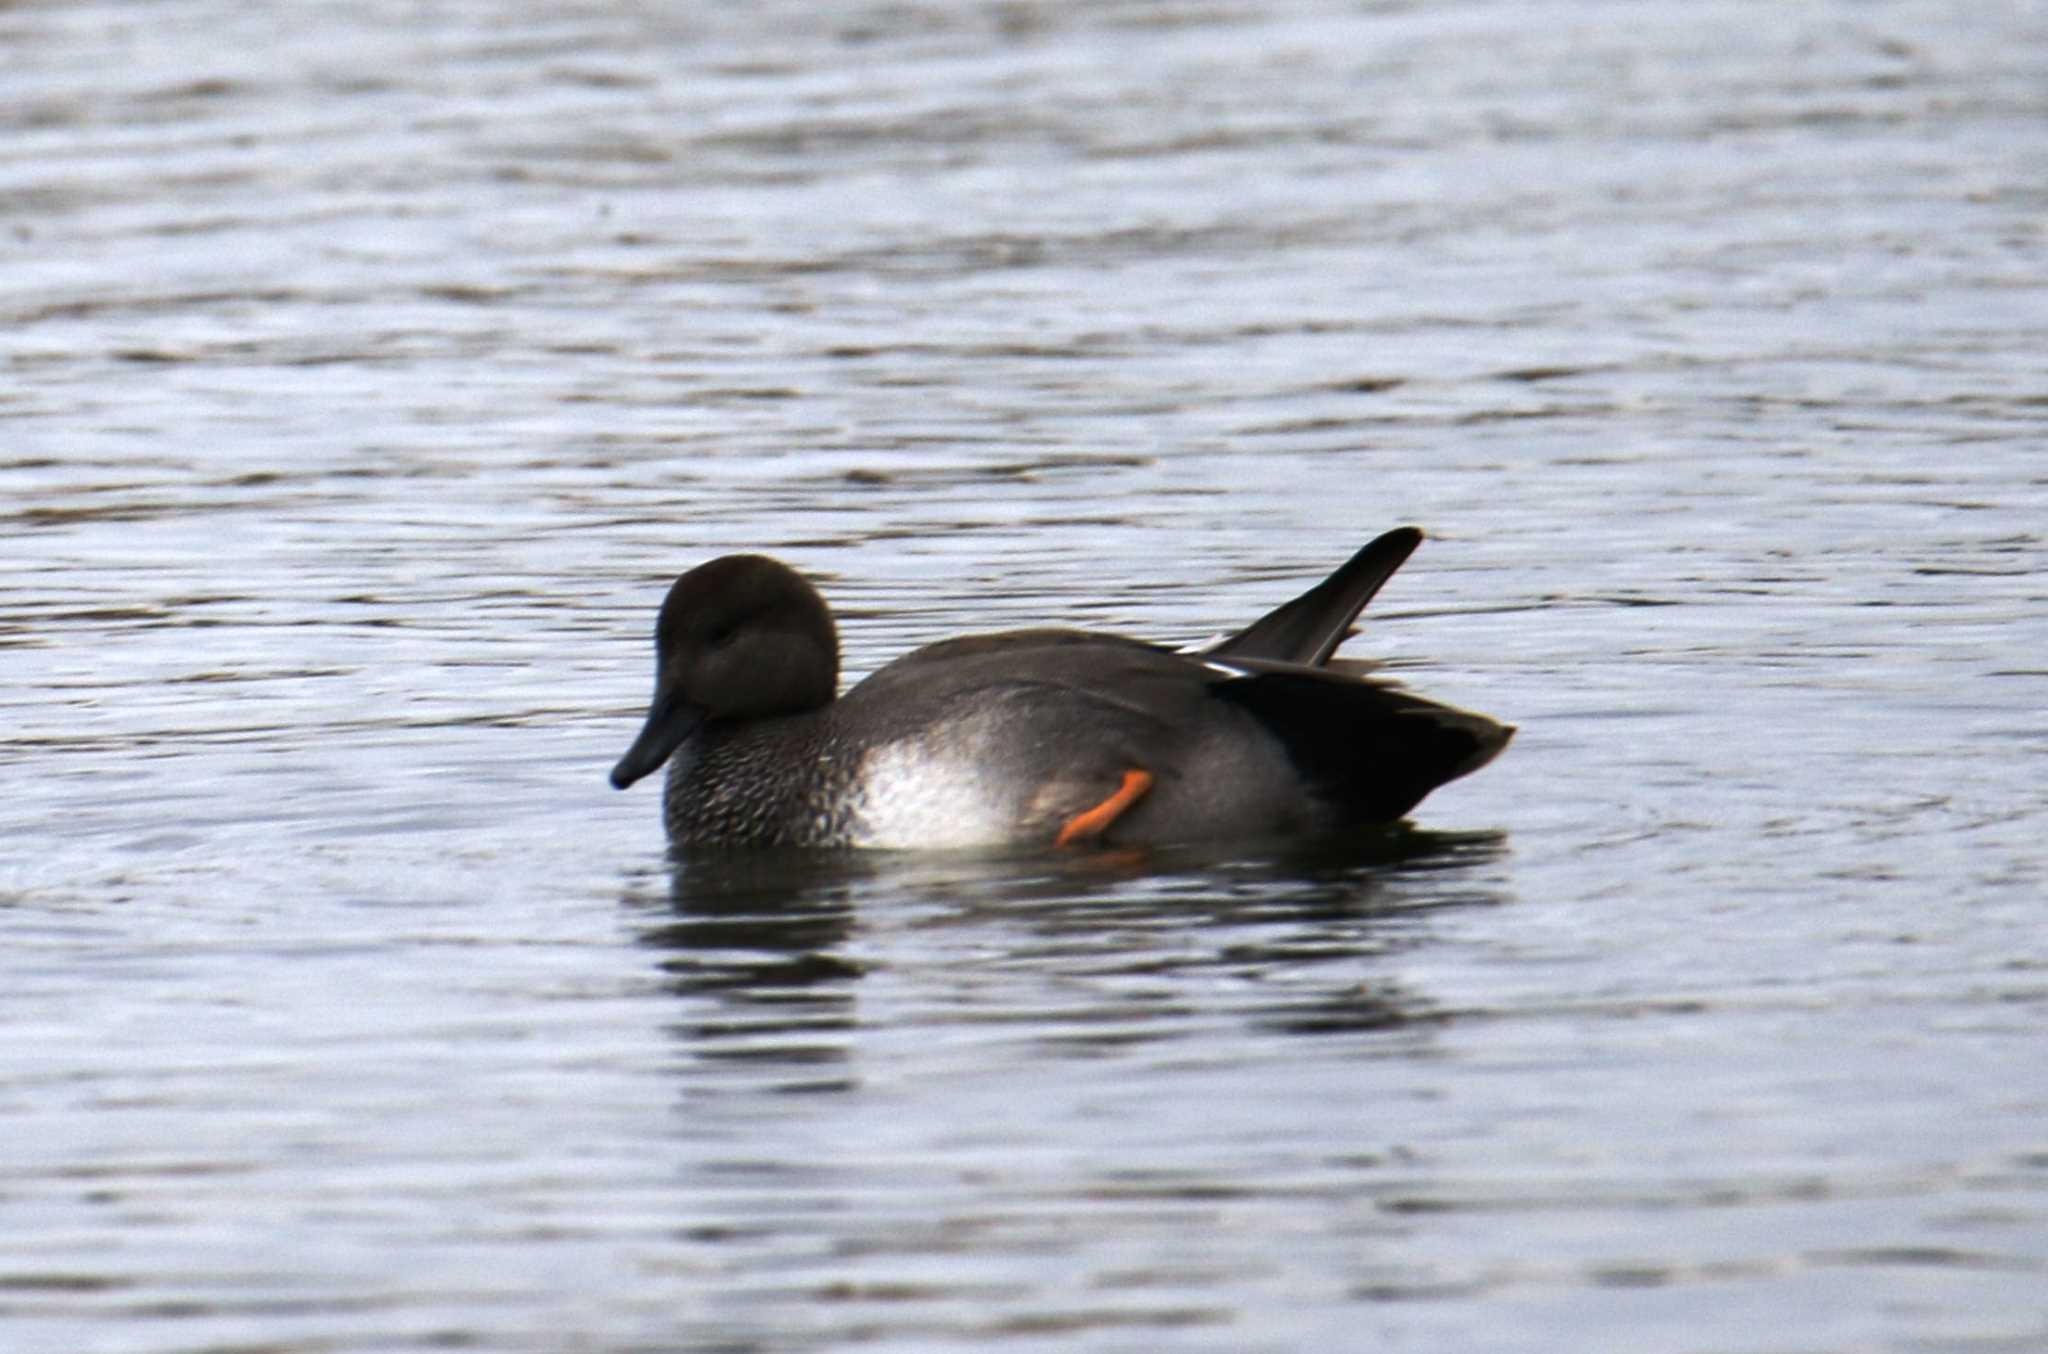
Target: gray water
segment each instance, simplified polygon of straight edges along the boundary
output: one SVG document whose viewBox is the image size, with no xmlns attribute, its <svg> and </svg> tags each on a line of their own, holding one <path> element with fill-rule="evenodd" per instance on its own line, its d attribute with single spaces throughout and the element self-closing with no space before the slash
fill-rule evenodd
<svg viewBox="0 0 2048 1354">
<path fill-rule="evenodd" d="M 2048 776 L 2048 15 L 2038 3 L 1357 4 L 240 4 L 171 0 L 0 7 L 0 1278 L 0 1348 L 14 1352 L 1304 1350 L 1983 1354 L 2048 1349 Z M 851 673 L 945 633 L 1054 620 L 1185 641 L 1252 619 L 1390 525 L 1431 531 L 1354 646 L 1423 691 L 1521 725 L 1499 763 L 1425 801 L 1406 835 L 1284 853 L 668 862 L 653 789 L 605 786 L 648 692 L 652 611 L 676 571 L 730 549 L 769 550 L 817 577 L 839 611 Z"/>
</svg>

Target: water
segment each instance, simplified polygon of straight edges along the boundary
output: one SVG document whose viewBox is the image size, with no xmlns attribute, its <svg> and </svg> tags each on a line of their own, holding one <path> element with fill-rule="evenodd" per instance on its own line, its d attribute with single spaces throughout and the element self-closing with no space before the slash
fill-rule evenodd
<svg viewBox="0 0 2048 1354">
<path fill-rule="evenodd" d="M 2048 1346 L 2044 616 L 2048 20 L 2037 5 L 1220 5 L 244 6 L 187 1 L 1 11 L 0 766 L 0 1344 L 10 1351 L 891 1350 L 2033 1351 Z M 852 673 L 937 635 L 1053 618 L 1184 640 L 1251 619 L 1397 521 L 1431 530 L 1358 643 L 1428 693 L 1520 724 L 1502 761 L 1426 801 L 1410 834 L 1341 848 L 1100 858 L 666 862 L 654 795 L 604 785 L 647 694 L 651 614 L 674 572 L 727 549 L 768 549 L 820 578 L 841 616 Z"/>
</svg>

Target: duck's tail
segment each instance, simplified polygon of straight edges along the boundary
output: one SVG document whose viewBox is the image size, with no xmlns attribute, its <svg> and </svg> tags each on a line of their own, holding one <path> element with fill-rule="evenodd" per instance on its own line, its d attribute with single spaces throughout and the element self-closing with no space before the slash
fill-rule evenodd
<svg viewBox="0 0 2048 1354">
<path fill-rule="evenodd" d="M 1477 770 L 1501 753 L 1516 729 L 1484 715 L 1431 701 L 1386 683 L 1341 677 L 1325 669 L 1257 665 L 1244 679 L 1220 684 L 1217 692 L 1251 712 L 1281 741 L 1301 776 L 1349 822 L 1386 822 L 1402 817 L 1436 787 Z"/>
</svg>

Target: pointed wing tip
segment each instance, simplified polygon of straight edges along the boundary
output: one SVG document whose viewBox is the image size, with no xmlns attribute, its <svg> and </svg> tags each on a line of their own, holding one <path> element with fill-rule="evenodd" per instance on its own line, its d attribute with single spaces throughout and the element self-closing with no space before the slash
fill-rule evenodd
<svg viewBox="0 0 2048 1354">
<path fill-rule="evenodd" d="M 1414 551 L 1427 537 L 1423 529 L 1414 525 L 1405 525 L 1389 530 L 1377 538 L 1367 547 L 1367 551 L 1399 550 L 1403 559 Z"/>
</svg>

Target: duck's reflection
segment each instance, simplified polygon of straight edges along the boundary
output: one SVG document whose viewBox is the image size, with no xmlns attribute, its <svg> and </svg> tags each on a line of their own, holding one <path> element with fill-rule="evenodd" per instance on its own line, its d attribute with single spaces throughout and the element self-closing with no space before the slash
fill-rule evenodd
<svg viewBox="0 0 2048 1354">
<path fill-rule="evenodd" d="M 1504 902 L 1503 885 L 1490 867 L 1506 850 L 1500 833 L 1439 833 L 1401 827 L 1343 841 L 1296 844 L 1255 852 L 1074 853 L 1050 857 L 935 857 L 835 851 L 702 853 L 674 860 L 663 914 L 641 932 L 686 1014 L 672 1029 L 696 1065 L 745 1072 L 752 1090 L 828 1092 L 856 1086 L 852 1053 L 860 1036 L 856 996 L 871 967 L 890 970 L 890 1022 L 1013 1026 L 1031 1048 L 1083 1052 L 1190 1035 L 1214 1020 L 1301 1037 L 1425 1030 L 1448 1018 L 1423 995 L 1403 988 L 1382 960 L 1431 938 L 1430 912 Z"/>
<path fill-rule="evenodd" d="M 1186 1032 L 1195 1014 L 1285 1034 L 1316 1035 L 1431 1027 L 1447 1018 L 1428 997 L 1401 986 L 1383 960 L 1431 940 L 1433 911 L 1502 904 L 1506 890 L 1488 869 L 1506 853 L 1505 834 L 1428 832 L 1400 825 L 1340 840 L 1288 843 L 1253 852 L 1156 851 L 1137 859 L 1107 854 L 1062 861 L 1059 870 L 1009 884 L 990 897 L 956 899 L 961 921 L 1001 924 L 1007 938 L 1000 961 L 1009 968 L 1048 969 L 1093 983 L 1097 1011 L 1072 1010 L 1072 1024 L 1048 1036 L 1068 1046 L 1128 1043 Z"/>
<path fill-rule="evenodd" d="M 808 983 L 858 976 L 852 967 L 829 953 L 846 939 L 853 926 L 852 888 L 863 872 L 859 855 L 851 852 L 722 852 L 675 859 L 670 870 L 670 917 L 643 932 L 642 942 L 678 953 L 662 965 L 675 979 L 678 992 Z"/>
<path fill-rule="evenodd" d="M 847 1089 L 852 1084 L 845 1072 L 855 1016 L 855 988 L 863 969 L 843 952 L 854 929 L 853 890 L 862 866 L 853 853 L 707 853 L 672 862 L 667 915 L 641 932 L 641 943 L 663 952 L 658 964 L 671 991 L 689 1000 L 686 1019 L 671 1029 L 695 1060 L 741 1064 L 770 1072 L 769 1090 L 817 1092 Z"/>
</svg>

